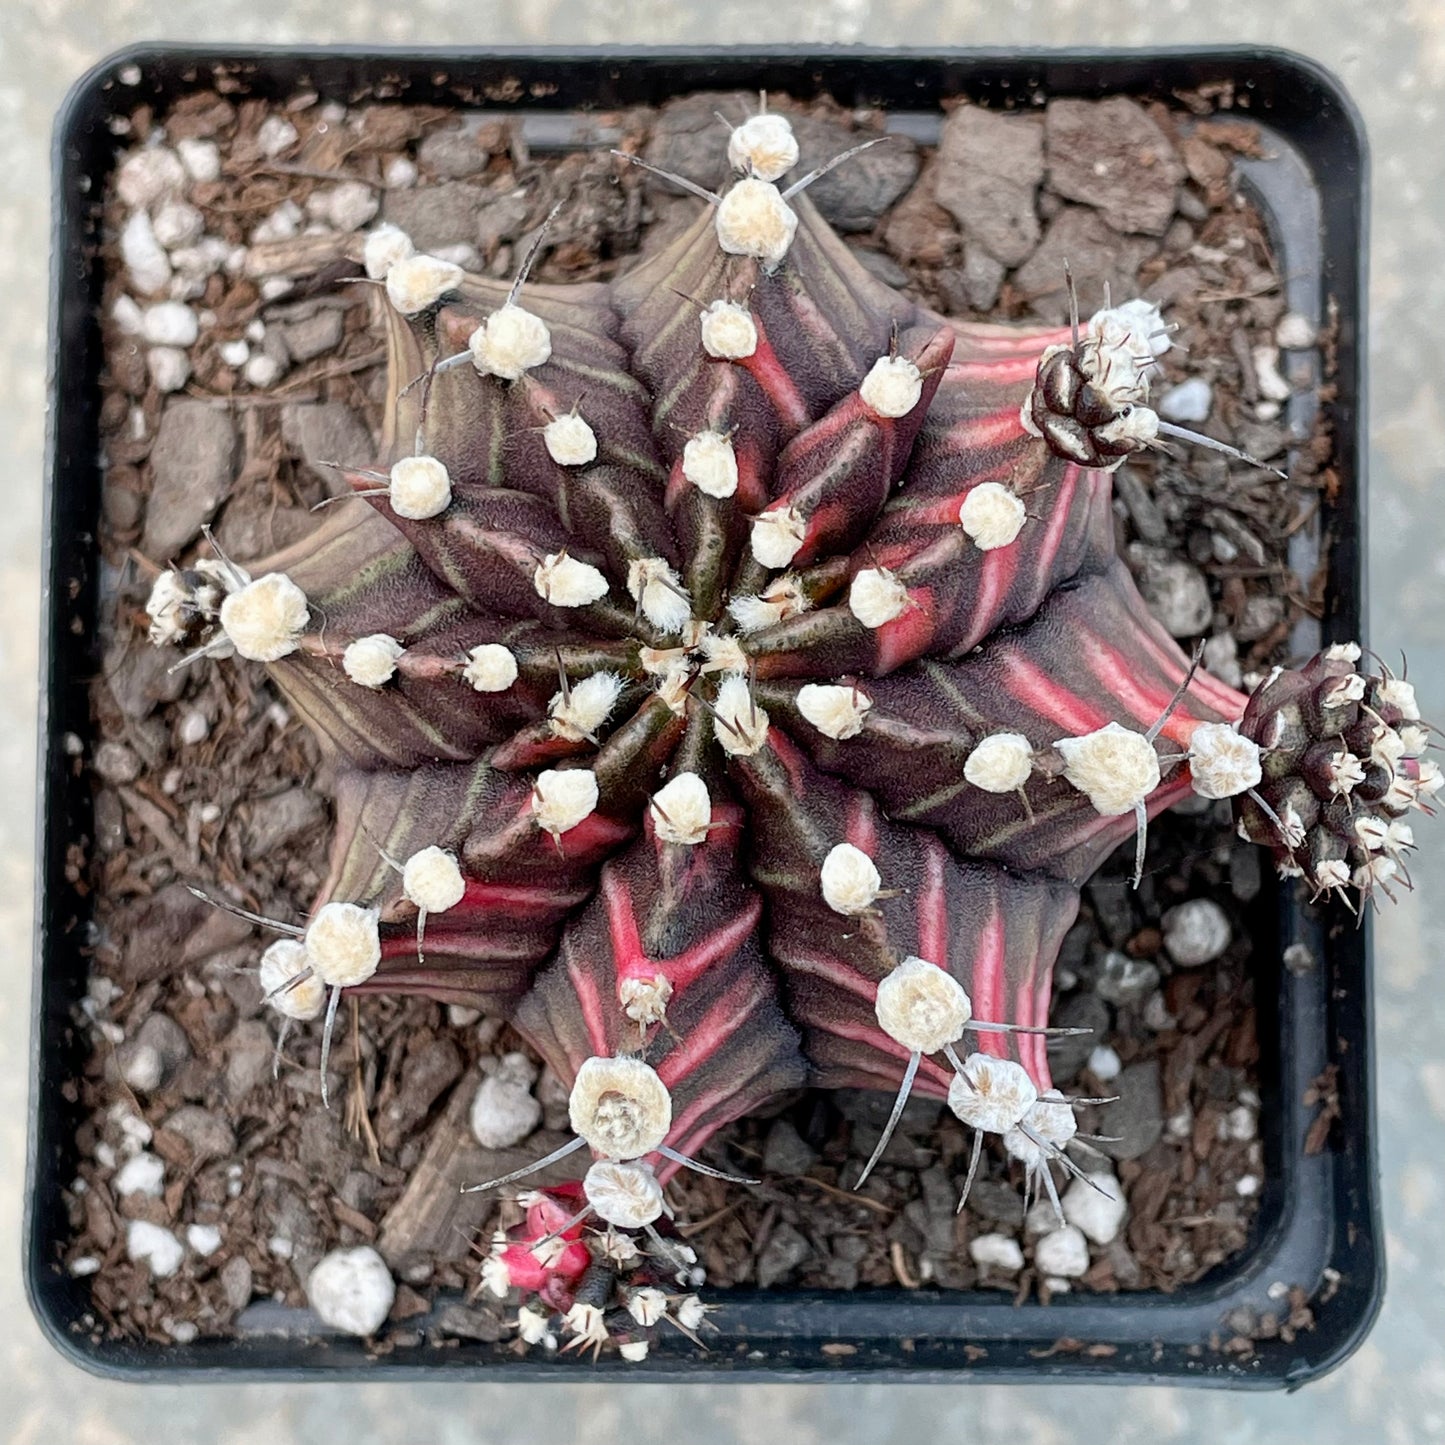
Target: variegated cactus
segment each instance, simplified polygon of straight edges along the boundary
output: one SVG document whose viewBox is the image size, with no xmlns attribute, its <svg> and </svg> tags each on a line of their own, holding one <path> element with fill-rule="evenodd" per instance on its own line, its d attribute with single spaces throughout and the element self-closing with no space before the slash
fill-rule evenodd
<svg viewBox="0 0 1445 1445">
<path fill-rule="evenodd" d="M 870 278 L 785 175 L 798 156 L 785 120 L 768 114 L 733 133 L 734 185 L 706 202 L 686 235 L 611 285 L 505 287 L 423 254 L 391 227 L 372 233 L 364 253 L 389 351 L 383 455 L 345 475 L 361 500 L 331 511 L 306 541 L 246 574 L 221 558 L 161 576 L 150 604 L 155 640 L 259 662 L 339 761 L 334 856 L 313 916 L 267 954 L 267 995 L 290 1018 L 313 1018 L 343 992 L 410 991 L 503 1014 L 572 1089 L 573 1142 L 553 1156 L 591 1159 L 580 1184 L 527 1197 L 527 1223 L 496 1240 L 483 1282 L 522 1298 L 522 1337 L 618 1343 L 636 1359 L 658 1318 L 700 1324 L 689 1252 L 668 1237 L 664 1187 L 721 1126 L 804 1084 L 897 1091 L 898 1111 L 911 1088 L 945 1100 L 981 1141 L 992 1134 L 1049 1195 L 1075 1129 L 1073 1102 L 1052 1088 L 1045 1048 L 1053 962 L 1085 881 L 1108 853 L 1188 794 L 1233 799 L 1240 831 L 1319 894 L 1387 891 L 1413 841 L 1403 819 L 1441 787 L 1407 682 L 1359 673 L 1360 648 L 1340 644 L 1246 697 L 1192 667 L 1148 613 L 1115 552 L 1110 469 L 1167 430 L 1148 406 L 1150 368 L 1168 342 L 1154 307 L 1130 302 L 1061 332 L 958 323 L 930 313 Z"/>
</svg>

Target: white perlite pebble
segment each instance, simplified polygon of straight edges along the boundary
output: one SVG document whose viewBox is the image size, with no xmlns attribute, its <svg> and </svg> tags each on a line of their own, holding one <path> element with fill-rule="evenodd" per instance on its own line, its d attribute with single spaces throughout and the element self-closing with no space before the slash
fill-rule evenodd
<svg viewBox="0 0 1445 1445">
<path fill-rule="evenodd" d="M 403 867 L 403 893 L 409 901 L 429 913 L 443 913 L 458 904 L 465 895 L 466 885 L 455 854 L 433 844 L 408 857 Z"/>
<path fill-rule="evenodd" d="M 349 679 L 358 685 L 373 689 L 381 688 L 395 676 L 397 662 L 405 650 L 401 643 L 386 633 L 378 633 L 355 640 L 345 648 L 342 660 L 343 669 Z"/>
<path fill-rule="evenodd" d="M 137 211 L 127 219 L 121 231 L 120 240 L 121 257 L 128 273 L 132 288 L 143 296 L 163 290 L 171 278 L 172 270 L 170 261 L 155 235 L 149 215 L 144 211 Z"/>
<path fill-rule="evenodd" d="M 414 315 L 430 307 L 460 283 L 465 274 L 459 266 L 426 254 L 413 254 L 394 262 L 386 272 L 385 283 L 388 297 L 395 308 L 404 315 Z"/>
<path fill-rule="evenodd" d="M 820 888 L 825 902 L 836 912 L 849 916 L 856 915 L 870 908 L 881 890 L 881 877 L 873 859 L 854 845 L 844 842 L 833 846 L 820 868 Z"/>
<path fill-rule="evenodd" d="M 470 650 L 466 666 L 462 673 L 462 680 L 476 691 L 488 693 L 505 691 L 514 683 L 518 675 L 518 666 L 514 655 L 502 644 L 490 643 L 480 645 Z"/>
<path fill-rule="evenodd" d="M 1131 811 L 1160 784 L 1159 758 L 1153 746 L 1143 735 L 1111 721 L 1102 728 L 1083 736 L 1061 739 L 1054 745 L 1065 763 L 1064 775 L 1071 784 L 1087 795 L 1092 806 L 1103 816 L 1117 816 Z"/>
<path fill-rule="evenodd" d="M 389 502 L 397 516 L 411 520 L 431 519 L 446 510 L 453 498 L 448 469 L 439 459 L 419 454 L 401 459 L 392 466 L 389 475 Z"/>
<path fill-rule="evenodd" d="M 664 841 L 692 846 L 706 841 L 712 815 L 710 798 L 705 782 L 694 772 L 683 772 L 674 777 L 655 794 L 650 805 L 656 836 Z"/>
<path fill-rule="evenodd" d="M 976 1052 L 965 1059 L 964 1068 L 968 1082 L 956 1073 L 949 1086 L 948 1107 L 962 1122 L 979 1131 L 1005 1135 L 1019 1123 L 1038 1099 L 1037 1089 L 1026 1070 L 1016 1062 Z"/>
<path fill-rule="evenodd" d="M 1261 750 L 1258 744 L 1238 733 L 1233 725 L 1222 723 L 1202 723 L 1194 730 L 1189 742 L 1189 762 L 1193 791 L 1204 798 L 1217 799 L 1235 796 L 1257 786 L 1262 779 Z"/>
<path fill-rule="evenodd" d="M 605 1223 L 622 1229 L 640 1229 L 656 1221 L 665 1210 L 662 1188 L 650 1167 L 644 1163 L 600 1160 L 590 1166 L 583 1180 L 584 1195 L 598 1217 Z"/>
<path fill-rule="evenodd" d="M 1106 1045 L 1100 1045 L 1093 1049 L 1088 1058 L 1086 1066 L 1091 1073 L 1102 1082 L 1107 1083 L 1118 1077 L 1122 1069 L 1122 1061 L 1114 1049 Z"/>
<path fill-rule="evenodd" d="M 387 187 L 391 189 L 407 189 L 414 185 L 419 175 L 418 167 L 408 156 L 396 155 L 385 166 L 384 177 Z"/>
<path fill-rule="evenodd" d="M 566 466 L 582 466 L 591 463 L 598 455 L 598 444 L 594 429 L 576 412 L 554 417 L 542 430 L 543 440 L 549 455 L 556 464 Z"/>
<path fill-rule="evenodd" d="M 127 1159 L 112 1179 L 112 1190 L 119 1196 L 140 1195 L 159 1199 L 164 1192 L 165 1164 L 159 1157 L 148 1152 L 140 1152 Z"/>
<path fill-rule="evenodd" d="M 980 550 L 988 551 L 1012 544 L 1023 530 L 1027 517 L 1027 510 L 1022 500 L 1008 487 L 996 482 L 984 482 L 971 489 L 960 505 L 959 524 Z"/>
<path fill-rule="evenodd" d="M 1012 792 L 1023 786 L 1032 772 L 1034 756 L 1032 745 L 1024 735 L 1015 733 L 997 733 L 982 738 L 965 760 L 964 773 L 966 780 L 973 785 L 992 793 Z"/>
<path fill-rule="evenodd" d="M 1159 415 L 1172 422 L 1187 424 L 1197 424 L 1207 420 L 1212 406 L 1212 389 L 1209 382 L 1200 377 L 1191 377 L 1168 389 L 1159 397 L 1156 408 Z"/>
<path fill-rule="evenodd" d="M 269 115 L 263 121 L 257 130 L 255 139 L 258 147 L 265 156 L 273 159 L 297 142 L 299 132 L 291 122 L 278 115 Z"/>
<path fill-rule="evenodd" d="M 801 514 L 792 506 L 781 506 L 764 511 L 754 518 L 751 532 L 750 545 L 754 559 L 762 566 L 772 569 L 787 567 L 800 549 L 806 536 L 806 523 Z"/>
<path fill-rule="evenodd" d="M 250 344 L 242 338 L 223 342 L 218 345 L 217 352 L 223 363 L 233 368 L 242 368 L 251 357 Z"/>
<path fill-rule="evenodd" d="M 315 1267 L 305 1283 L 310 1306 L 325 1325 L 349 1334 L 363 1337 L 373 1335 L 384 1323 L 395 1299 L 395 1284 L 381 1255 L 369 1245 L 331 1251 Z"/>
<path fill-rule="evenodd" d="M 306 596 L 286 574 L 270 573 L 249 583 L 226 597 L 220 607 L 220 625 L 240 656 L 252 661 L 274 662 L 295 651 L 298 637 L 308 624 L 310 617 Z"/>
<path fill-rule="evenodd" d="M 754 701 L 747 679 L 730 673 L 720 686 L 715 704 L 714 734 L 726 753 L 733 755 L 749 756 L 759 751 L 766 743 L 769 725 L 768 713 Z"/>
<path fill-rule="evenodd" d="M 777 187 L 768 181 L 750 177 L 738 181 L 722 198 L 715 213 L 715 228 L 720 247 L 725 253 L 753 257 L 762 261 L 766 270 L 775 269 L 790 249 L 798 224 L 798 216 L 782 197 Z"/>
<path fill-rule="evenodd" d="M 415 255 L 415 247 L 409 235 L 399 227 L 391 224 L 384 224 L 373 229 L 366 235 L 363 245 L 363 265 L 367 276 L 373 280 L 384 280 L 394 265 Z"/>
<path fill-rule="evenodd" d="M 1282 316 L 1276 326 L 1275 341 L 1281 349 L 1294 350 L 1309 348 L 1315 344 L 1317 337 L 1315 328 L 1305 316 L 1298 312 L 1290 311 Z"/>
<path fill-rule="evenodd" d="M 571 608 L 588 605 L 599 600 L 608 593 L 608 583 L 604 574 L 594 566 L 577 560 L 564 553 L 547 554 L 534 571 L 534 586 L 540 596 L 554 606 Z"/>
<path fill-rule="evenodd" d="M 1087 1180 L 1075 1179 L 1061 1200 L 1065 1219 L 1096 1245 L 1106 1246 L 1119 1236 L 1128 1214 L 1128 1208 L 1120 1183 L 1107 1171 L 1089 1172 Z"/>
<path fill-rule="evenodd" d="M 1089 1268 L 1089 1257 L 1087 1243 L 1081 1231 L 1073 1225 L 1065 1225 L 1046 1234 L 1037 1241 L 1034 1248 L 1034 1258 L 1037 1269 L 1043 1275 L 1065 1279 L 1080 1278 Z"/>
<path fill-rule="evenodd" d="M 1164 912 L 1162 923 L 1164 945 L 1174 962 L 1185 967 L 1202 965 L 1220 957 L 1229 946 L 1233 934 L 1227 914 L 1213 899 L 1199 898 L 1186 901 Z"/>
<path fill-rule="evenodd" d="M 595 741 L 597 732 L 611 714 L 623 689 L 622 679 L 615 672 L 599 671 L 571 685 L 565 693 L 560 691 L 552 696 L 549 705 L 550 728 L 557 736 L 573 741 Z"/>
<path fill-rule="evenodd" d="M 855 737 L 861 732 L 865 718 L 873 705 L 871 699 L 855 685 L 804 684 L 797 696 L 798 709 L 806 720 L 826 736 L 836 740 L 845 740 Z"/>
<path fill-rule="evenodd" d="M 285 1017 L 301 1021 L 317 1018 L 325 1005 L 326 987 L 314 972 L 307 973 L 311 966 L 305 947 L 297 940 L 288 938 L 273 941 L 262 954 L 258 972 L 258 980 L 262 997 L 270 1006 Z"/>
<path fill-rule="evenodd" d="M 358 181 L 345 181 L 334 186 L 317 190 L 308 197 L 306 205 L 309 213 L 338 232 L 348 233 L 358 230 L 374 218 L 379 208 L 379 199 L 372 187 Z"/>
<path fill-rule="evenodd" d="M 892 572 L 884 567 L 862 569 L 856 574 L 850 587 L 848 605 L 855 618 L 863 625 L 871 629 L 877 629 L 896 619 L 906 610 L 909 600 L 906 588 Z"/>
<path fill-rule="evenodd" d="M 243 377 L 247 384 L 258 389 L 265 389 L 275 384 L 282 374 L 282 366 L 274 357 L 262 353 L 251 356 L 243 368 Z"/>
<path fill-rule="evenodd" d="M 184 1261 L 185 1247 L 170 1230 L 138 1218 L 127 1223 L 126 1248 L 127 1257 L 133 1262 L 146 1264 L 154 1278 L 166 1278 L 174 1274 Z"/>
<path fill-rule="evenodd" d="M 158 1088 L 164 1078 L 164 1062 L 158 1050 L 149 1044 L 138 1044 L 129 1054 L 121 1068 L 121 1076 L 129 1087 L 139 1093 L 149 1093 Z"/>
<path fill-rule="evenodd" d="M 1000 1233 L 991 1233 L 975 1237 L 969 1244 L 969 1254 L 974 1263 L 981 1268 L 988 1268 L 1011 1274 L 1016 1273 L 1022 1269 L 1024 1262 L 1023 1250 L 1014 1238 Z"/>
<path fill-rule="evenodd" d="M 309 923 L 303 940 L 311 967 L 327 987 L 348 987 L 365 981 L 375 973 L 381 958 L 378 911 L 349 903 L 331 902 L 322 906 Z"/>
<path fill-rule="evenodd" d="M 940 967 L 917 956 L 908 956 L 878 984 L 875 1002 L 875 1013 L 880 1026 L 886 1034 L 911 1052 L 933 1054 L 959 1039 L 971 1017 L 971 1002 L 962 985 Z"/>
<path fill-rule="evenodd" d="M 714 359 L 739 360 L 751 357 L 756 351 L 759 339 L 756 324 L 748 309 L 731 301 L 720 299 L 713 302 L 702 312 L 700 325 L 702 344 L 705 352 Z"/>
<path fill-rule="evenodd" d="M 764 113 L 749 118 L 731 131 L 728 147 L 728 161 L 733 168 L 766 181 L 776 181 L 798 163 L 799 148 L 790 123 L 782 114 Z"/>
<path fill-rule="evenodd" d="M 203 1258 L 208 1257 L 219 1249 L 222 1243 L 222 1234 L 219 1228 L 213 1225 L 191 1224 L 186 1229 L 186 1241 L 192 1251 Z"/>
<path fill-rule="evenodd" d="M 195 182 L 210 183 L 219 178 L 221 170 L 221 159 L 219 146 L 213 141 L 187 137 L 176 142 L 176 150 L 189 177 Z"/>
<path fill-rule="evenodd" d="M 542 319 L 514 304 L 507 304 L 491 314 L 471 335 L 468 342 L 474 365 L 479 373 L 510 381 L 516 381 L 527 371 L 543 364 L 550 358 L 552 350 L 550 331 Z"/>
<path fill-rule="evenodd" d="M 144 210 L 164 196 L 178 190 L 184 185 L 186 177 L 183 165 L 174 151 L 162 146 L 153 146 L 129 154 L 118 168 L 115 184 L 118 195 L 124 204 L 132 210 Z"/>
<path fill-rule="evenodd" d="M 204 218 L 197 208 L 182 200 L 171 200 L 156 209 L 152 222 L 154 235 L 159 243 L 169 251 L 175 252 L 189 246 L 200 238 L 204 231 Z M 173 262 L 178 259 L 173 255 Z"/>
<path fill-rule="evenodd" d="M 1290 397 L 1292 389 L 1289 383 L 1279 371 L 1279 349 L 1272 345 L 1260 345 L 1250 348 L 1258 389 L 1261 396 L 1269 401 L 1282 402 Z"/>
<path fill-rule="evenodd" d="M 885 356 L 877 359 L 859 387 L 859 395 L 864 404 L 883 417 L 893 419 L 901 418 L 913 410 L 921 397 L 922 375 L 914 362 L 902 356 Z"/>
<path fill-rule="evenodd" d="M 495 1072 L 483 1080 L 474 1097 L 469 1117 L 471 1130 L 478 1143 L 488 1149 L 509 1148 L 529 1136 L 542 1123 L 543 1107 L 533 1096 L 531 1090 L 536 1078 L 536 1070 L 524 1054 L 512 1053 L 502 1058 Z"/>
<path fill-rule="evenodd" d="M 291 239 L 298 235 L 305 217 L 299 206 L 288 197 L 258 224 L 253 229 L 250 235 L 250 241 L 253 247 Z"/>
<path fill-rule="evenodd" d="M 147 353 L 147 366 L 149 374 L 158 391 L 168 394 L 181 390 L 192 375 L 190 361 L 185 351 L 173 347 L 157 346 L 149 349 Z"/>
<path fill-rule="evenodd" d="M 650 623 L 663 633 L 680 632 L 692 618 L 691 602 L 675 569 L 661 558 L 634 559 L 629 565 L 628 590 Z"/>
<path fill-rule="evenodd" d="M 539 827 L 558 837 L 585 820 L 595 810 L 599 795 L 596 777 L 589 769 L 568 769 L 564 770 L 545 770 L 538 775 L 534 785 L 532 800 L 534 816 Z"/>
<path fill-rule="evenodd" d="M 724 499 L 735 494 L 739 478 L 737 461 L 731 438 L 723 433 L 709 430 L 687 439 L 682 456 L 682 471 L 684 478 L 708 496 Z"/>
<path fill-rule="evenodd" d="M 111 310 L 112 317 L 123 334 L 130 336 L 140 335 L 144 322 L 144 311 L 129 294 L 121 293 L 116 299 Z"/>
</svg>

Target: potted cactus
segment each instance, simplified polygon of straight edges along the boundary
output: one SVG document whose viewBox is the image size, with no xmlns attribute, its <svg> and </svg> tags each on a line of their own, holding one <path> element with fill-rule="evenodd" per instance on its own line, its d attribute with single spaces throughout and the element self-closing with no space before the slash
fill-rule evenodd
<svg viewBox="0 0 1445 1445">
<path fill-rule="evenodd" d="M 258 995 L 276 1018 L 278 1068 L 288 1029 L 316 1035 L 315 1108 L 330 1108 L 339 1030 L 373 999 L 418 995 L 514 1031 L 525 1097 L 539 1059 L 565 1100 L 565 1128 L 466 1190 L 510 1202 L 479 1242 L 475 1292 L 501 1302 L 506 1351 L 538 1368 L 572 1358 L 675 1369 L 713 1342 L 787 1339 L 764 1296 L 709 1295 L 682 1189 L 690 1176 L 727 1195 L 757 1186 L 751 1162 L 713 1147 L 725 1125 L 779 1109 L 802 1091 L 877 1091 L 883 1105 L 863 1157 L 835 1186 L 856 1197 L 885 1161 L 911 1099 L 937 1099 L 968 1140 L 955 1177 L 957 1212 L 983 1178 L 1021 1190 L 1043 1299 L 1004 1320 L 999 1296 L 815 1302 L 822 1349 L 801 1364 L 896 1365 L 881 1339 L 909 1335 L 934 1369 L 965 1362 L 980 1337 L 1015 1367 L 1028 1342 L 1065 1335 L 1189 1360 L 1207 1302 L 1132 1320 L 1082 1300 L 1076 1324 L 1045 1320 L 1123 1219 L 1122 1188 L 1090 1134 L 1111 1099 L 1056 1088 L 1048 1046 L 1088 1030 L 1050 1018 L 1054 967 L 1088 881 L 1121 845 L 1134 888 L 1146 874 L 1150 821 L 1176 805 L 1229 807 L 1237 833 L 1272 862 L 1289 928 L 1310 928 L 1308 908 L 1364 914 L 1404 878 L 1412 820 L 1442 785 L 1409 684 L 1335 631 L 1243 689 L 1209 673 L 1151 613 L 1119 551 L 1112 487 L 1122 465 L 1163 448 L 1202 448 L 1272 480 L 1287 474 L 1154 408 L 1172 330 L 1158 303 L 1132 294 L 1081 308 L 1065 263 L 1058 322 L 963 321 L 908 296 L 842 242 L 809 193 L 881 142 L 874 136 L 806 165 L 786 106 L 726 118 L 727 180 L 667 169 L 623 143 L 611 163 L 624 191 L 648 181 L 691 199 L 675 237 L 601 281 L 539 282 L 532 273 L 568 203 L 554 207 L 502 275 L 487 275 L 375 218 L 334 252 L 327 281 L 357 286 L 385 357 L 379 429 L 369 454 L 322 458 L 339 485 L 301 537 L 268 555 L 235 557 L 212 535 L 147 578 L 146 623 L 174 678 L 260 668 L 325 757 L 335 808 L 325 879 L 301 913 L 266 912 L 240 879 L 187 877 L 201 908 L 261 930 Z M 308 1299 L 341 1365 L 397 1311 L 397 1285 L 382 1253 L 356 1243 L 308 1271 Z M 798 83 L 787 59 L 655 68 L 631 102 L 724 83 Z M 996 81 L 1008 63 L 956 61 L 931 77 L 939 97 Z M 1272 1146 L 1328 1192 L 1296 1133 L 1298 1097 L 1283 1106 Z M 979 1228 L 970 1255 L 985 1276 L 1017 1244 Z M 1030 62 L 1052 96 L 1080 88 L 1076 63 Z M 1291 1041 L 1279 1056 L 1286 1089 L 1324 1046 Z M 900 80 L 861 57 L 843 94 Z M 493 64 L 535 88 L 549 63 L 517 57 Z M 1291 1268 L 1336 1270 L 1291 1231 Z M 1195 57 L 1191 81 L 1206 85 L 1235 60 Z M 299 78 L 282 63 L 265 83 L 280 95 Z M 1324 1006 L 1294 997 L 1297 1026 Z"/>
</svg>

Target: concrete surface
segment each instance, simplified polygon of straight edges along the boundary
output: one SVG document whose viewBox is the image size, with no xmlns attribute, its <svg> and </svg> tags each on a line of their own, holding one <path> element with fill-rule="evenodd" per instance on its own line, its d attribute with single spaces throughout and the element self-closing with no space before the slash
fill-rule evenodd
<svg viewBox="0 0 1445 1445">
<path fill-rule="evenodd" d="M 1352 0 L 928 0 L 818 0 L 796 7 L 770 0 L 405 0 L 7 0 L 0 8 L 0 404 L 6 522 L 0 534 L 0 767 L 10 799 L 23 799 L 31 775 L 44 387 L 47 142 L 52 115 L 71 80 L 110 50 L 143 39 L 444 44 L 840 42 L 1115 46 L 1230 41 L 1296 47 L 1339 73 L 1366 114 L 1376 159 L 1372 307 L 1373 638 L 1388 651 L 1407 649 L 1426 717 L 1445 718 L 1445 399 L 1438 370 L 1445 331 L 1445 150 L 1437 142 L 1445 68 L 1445 7 L 1429 0 L 1366 4 Z M 1358 1356 L 1332 1377 L 1291 1398 L 1209 1394 L 1168 1389 L 811 1387 L 621 1388 L 552 1387 L 544 1397 L 501 1386 L 132 1388 L 98 1383 L 60 1362 L 29 1319 L 18 1274 L 30 958 L 31 812 L 25 803 L 0 810 L 0 1325 L 0 1437 L 12 1445 L 60 1438 L 75 1445 L 184 1441 L 301 1440 L 555 1441 L 788 1439 L 795 1445 L 860 1441 L 1161 1442 L 1382 1441 L 1389 1445 L 1445 1440 L 1445 1255 L 1440 1239 L 1445 1150 L 1445 1006 L 1433 985 L 1445 935 L 1445 838 L 1429 826 L 1415 893 L 1378 924 L 1383 1167 L 1392 1283 L 1381 1322 Z"/>
</svg>

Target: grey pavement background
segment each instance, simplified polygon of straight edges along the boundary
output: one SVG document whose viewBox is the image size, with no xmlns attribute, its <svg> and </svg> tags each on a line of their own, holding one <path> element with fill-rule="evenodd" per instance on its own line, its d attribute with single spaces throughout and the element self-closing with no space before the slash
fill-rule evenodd
<svg viewBox="0 0 1445 1445">
<path fill-rule="evenodd" d="M 633 1440 L 844 1442 L 1091 1442 L 1382 1442 L 1393 1445 L 1445 1440 L 1445 1249 L 1441 1249 L 1445 1159 L 1445 1012 L 1438 969 L 1445 938 L 1445 838 L 1427 823 L 1416 891 L 1377 925 L 1382 1151 L 1391 1282 L 1382 1320 L 1364 1348 L 1337 1374 L 1294 1397 L 1226 1395 L 1168 1389 L 957 1387 L 550 1387 L 545 1395 L 505 1386 L 123 1387 L 86 1378 L 51 1353 L 27 1314 L 18 1269 L 26 1098 L 32 827 L 25 789 L 32 776 L 45 351 L 48 132 L 67 85 L 106 52 L 141 39 L 475 45 L 621 42 L 727 44 L 782 42 L 1126 46 L 1229 41 L 1292 47 L 1316 57 L 1342 77 L 1366 115 L 1375 155 L 1371 307 L 1373 640 L 1384 649 L 1406 648 L 1426 716 L 1445 720 L 1445 255 L 1445 150 L 1439 140 L 1445 85 L 1445 7 L 1436 0 L 1208 0 L 818 0 L 797 7 L 780 0 L 416 0 L 3 0 L 0 7 L 0 527 L 0 773 L 11 805 L 0 810 L 0 1437 L 9 1445 L 61 1439 L 69 1445 L 310 1440 L 582 1442 Z"/>
</svg>

